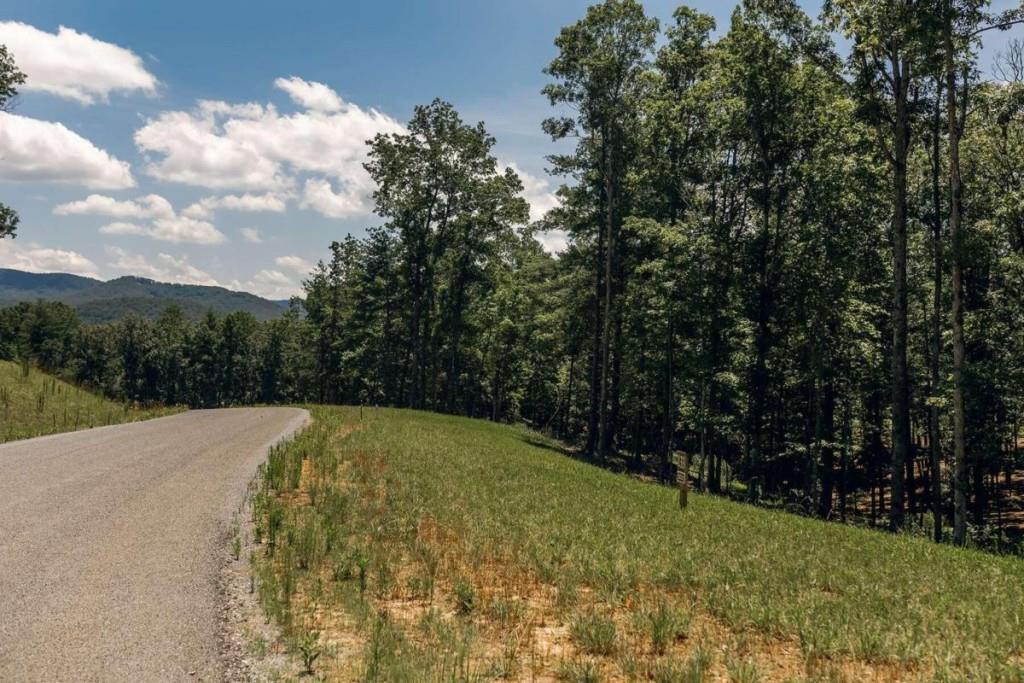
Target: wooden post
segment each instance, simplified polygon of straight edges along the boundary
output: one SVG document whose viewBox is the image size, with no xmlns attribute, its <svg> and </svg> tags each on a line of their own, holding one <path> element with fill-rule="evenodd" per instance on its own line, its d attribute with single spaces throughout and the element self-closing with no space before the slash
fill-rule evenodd
<svg viewBox="0 0 1024 683">
<path fill-rule="evenodd" d="M 681 509 L 686 509 L 688 502 L 689 480 L 689 453 L 677 454 L 674 459 L 677 469 L 676 480 L 679 490 L 679 505 Z"/>
</svg>

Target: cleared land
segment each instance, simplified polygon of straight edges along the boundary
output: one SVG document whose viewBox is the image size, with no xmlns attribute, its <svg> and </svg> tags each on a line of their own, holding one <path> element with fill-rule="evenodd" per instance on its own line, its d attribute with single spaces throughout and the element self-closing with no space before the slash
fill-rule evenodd
<svg viewBox="0 0 1024 683">
<path fill-rule="evenodd" d="M 221 608 L 217 585 L 229 519 L 271 442 L 291 433 L 306 417 L 305 411 L 286 408 L 194 411 L 150 421 L 40 438 L 0 446 L 0 681 L 147 681 L 220 680 L 224 674 L 219 641 Z"/>
<path fill-rule="evenodd" d="M 62 381 L 28 366 L 0 360 L 0 443 L 55 433 L 137 421 L 179 412 L 181 408 L 142 408 L 109 400 Z"/>
<path fill-rule="evenodd" d="M 678 510 L 675 491 L 619 476 L 566 457 L 556 445 L 519 428 L 404 410 L 314 409 L 315 425 L 270 454 L 255 501 L 257 586 L 264 606 L 283 628 L 283 644 L 326 679 L 389 681 L 514 679 L 519 680 L 795 681 L 806 680 L 1021 680 L 1024 675 L 1024 562 L 754 508 L 695 494 L 687 511 Z"/>
</svg>

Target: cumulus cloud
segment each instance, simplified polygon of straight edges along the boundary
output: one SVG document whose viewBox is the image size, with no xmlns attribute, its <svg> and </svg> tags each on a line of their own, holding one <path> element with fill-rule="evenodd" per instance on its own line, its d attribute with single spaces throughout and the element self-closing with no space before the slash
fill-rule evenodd
<svg viewBox="0 0 1024 683">
<path fill-rule="evenodd" d="M 336 192 L 330 181 L 323 179 L 308 179 L 305 184 L 300 207 L 311 209 L 325 216 L 333 218 L 346 218 L 365 214 L 369 212 L 368 198 L 371 191 L 366 188 L 370 184 L 370 180 L 367 176 L 366 183 L 354 182 L 346 185 L 342 185 L 341 190 Z"/>
<path fill-rule="evenodd" d="M 147 235 L 147 228 L 136 223 L 117 221 L 105 225 L 100 228 L 99 232 L 103 234 L 114 235 Z"/>
<path fill-rule="evenodd" d="M 263 241 L 261 233 L 257 229 L 250 227 L 244 227 L 239 229 L 239 232 L 245 241 L 255 244 L 261 244 Z"/>
<path fill-rule="evenodd" d="M 249 280 L 245 282 L 232 282 L 232 288 L 251 292 L 265 298 L 279 300 L 286 299 L 302 294 L 301 284 L 295 279 L 276 269 L 265 269 L 259 271 Z"/>
<path fill-rule="evenodd" d="M 306 276 L 312 271 L 314 267 L 312 263 L 295 255 L 288 255 L 275 258 L 275 263 L 278 267 L 295 273 L 302 276 Z"/>
<path fill-rule="evenodd" d="M 343 100 L 330 88 L 322 83 L 306 81 L 294 76 L 289 78 L 279 78 L 274 81 L 274 85 L 288 94 L 294 102 L 308 110 L 324 112 L 332 112 L 341 110 L 344 106 Z"/>
<path fill-rule="evenodd" d="M 286 198 L 282 195 L 271 193 L 258 195 L 246 193 L 242 195 L 230 195 L 206 197 L 184 209 L 182 213 L 187 216 L 198 218 L 208 218 L 217 209 L 252 212 L 271 212 L 280 213 L 285 211 L 287 207 Z"/>
<path fill-rule="evenodd" d="M 129 218 L 148 220 L 145 224 L 122 220 L 109 223 L 100 228 L 101 233 L 111 235 L 139 235 L 166 242 L 214 245 L 226 242 L 226 237 L 213 224 L 205 220 L 183 215 L 177 215 L 169 201 L 159 195 L 151 194 L 132 200 L 119 200 L 103 195 L 90 195 L 85 199 L 62 204 L 53 209 L 56 215 L 95 215 L 123 219 Z"/>
<path fill-rule="evenodd" d="M 75 184 L 97 189 L 120 189 L 133 187 L 135 183 L 128 163 L 119 160 L 59 123 L 39 120 L 0 111 L 0 180 L 34 182 L 53 182 Z"/>
<path fill-rule="evenodd" d="M 135 134 L 136 147 L 148 156 L 147 174 L 161 180 L 217 189 L 233 189 L 254 192 L 286 193 L 304 181 L 303 205 L 335 218 L 369 213 L 372 183 L 363 166 L 367 153 L 366 141 L 377 134 L 403 132 L 402 124 L 382 113 L 345 102 L 326 86 L 293 78 L 277 82 L 304 108 L 300 111 L 283 115 L 273 105 L 252 103 L 238 105 L 215 101 L 201 101 L 193 111 L 169 111 L 147 121 Z"/>
<path fill-rule="evenodd" d="M 528 202 L 530 206 L 530 221 L 536 221 L 541 219 L 552 209 L 559 205 L 559 200 L 546 179 L 535 176 L 523 170 L 516 163 L 512 162 L 504 165 L 516 172 L 524 186 L 523 196 Z"/>
<path fill-rule="evenodd" d="M 107 99 L 112 91 L 141 91 L 150 95 L 155 94 L 158 84 L 157 78 L 147 71 L 141 59 L 130 50 L 63 26 L 55 33 L 49 33 L 22 22 L 6 21 L 0 23 L 0 44 L 6 45 L 14 57 L 18 66 L 28 77 L 23 87 L 24 91 L 41 91 L 85 104 Z"/>
<path fill-rule="evenodd" d="M 93 262 L 81 254 L 73 251 L 45 247 L 32 242 L 25 244 L 15 240 L 5 239 L 0 241 L 0 267 L 4 267 L 33 272 L 62 272 L 97 278 L 99 269 Z"/>
<path fill-rule="evenodd" d="M 516 172 L 524 186 L 523 196 L 530 205 L 530 221 L 538 221 L 544 218 L 548 212 L 557 207 L 560 201 L 547 180 L 533 175 L 523 170 L 514 162 L 504 164 Z M 568 245 L 568 233 L 562 230 L 552 230 L 538 233 L 536 237 L 546 251 L 552 254 L 564 252 Z"/>
<path fill-rule="evenodd" d="M 96 215 L 120 218 L 166 218 L 175 216 L 174 209 L 168 200 L 156 194 L 145 195 L 134 200 L 121 201 L 108 196 L 97 194 L 91 194 L 84 199 L 57 205 L 53 211 L 56 215 Z"/>
<path fill-rule="evenodd" d="M 220 286 L 220 283 L 204 271 L 192 265 L 186 256 L 177 257 L 164 253 L 159 253 L 153 263 L 141 254 L 134 254 L 117 247 L 107 247 L 106 251 L 112 260 L 108 264 L 109 268 L 129 274 L 164 282 L 216 286 Z"/>
</svg>

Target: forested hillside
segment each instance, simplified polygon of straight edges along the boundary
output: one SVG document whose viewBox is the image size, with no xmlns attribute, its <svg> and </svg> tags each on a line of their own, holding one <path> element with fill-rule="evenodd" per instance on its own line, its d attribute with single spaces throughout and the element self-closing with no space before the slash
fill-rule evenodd
<svg viewBox="0 0 1024 683">
<path fill-rule="evenodd" d="M 685 6 L 663 27 L 634 0 L 605 0 L 554 38 L 558 54 L 546 69 L 552 116 L 543 126 L 554 142 L 550 170 L 563 180 L 559 206 L 532 225 L 518 175 L 498 164 L 486 125 L 469 123 L 441 99 L 416 109 L 404 132 L 379 135 L 369 142 L 376 220 L 363 237 L 340 238 L 307 280 L 301 308 L 263 324 L 244 312 L 190 322 L 176 309 L 151 322 L 133 316 L 111 325 L 83 326 L 73 311 L 54 303 L 25 306 L 0 313 L 3 357 L 25 357 L 119 397 L 207 406 L 258 401 L 309 401 L 410 407 L 528 424 L 559 437 L 592 461 L 670 478 L 673 451 L 692 453 L 697 487 L 826 518 L 926 530 L 936 538 L 997 544 L 1020 522 L 1021 421 L 1024 399 L 1024 46 L 1014 39 L 993 69 L 977 61 L 979 41 L 996 29 L 1016 30 L 1020 13 L 991 15 L 985 2 L 834 0 L 817 21 L 789 0 L 741 2 L 727 27 Z M 565 235 L 569 246 L 555 257 L 541 247 L 542 236 Z"/>
<path fill-rule="evenodd" d="M 248 293 L 228 290 L 220 287 L 163 283 L 144 278 L 127 276 L 104 282 L 90 278 L 61 273 L 32 273 L 0 268 L 0 304 L 12 304 L 39 300 L 58 301 L 76 308 L 84 321 L 92 323 L 111 322 L 132 314 L 146 318 L 155 318 L 170 305 L 176 305 L 190 320 L 199 320 L 209 309 L 222 314 L 238 311 L 246 311 L 262 321 L 280 316 L 287 307 L 284 302 L 269 301 Z"/>
</svg>

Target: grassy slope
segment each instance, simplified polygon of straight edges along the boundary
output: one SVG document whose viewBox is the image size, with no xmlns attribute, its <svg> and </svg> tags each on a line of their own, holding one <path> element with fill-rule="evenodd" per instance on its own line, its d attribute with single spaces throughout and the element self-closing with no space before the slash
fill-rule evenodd
<svg viewBox="0 0 1024 683">
<path fill-rule="evenodd" d="M 259 567 L 263 600 L 295 645 L 303 633 L 320 632 L 321 664 L 332 676 L 383 680 L 466 679 L 506 673 L 523 680 L 551 675 L 570 680 L 701 680 L 696 671 L 732 680 L 886 680 L 891 679 L 1024 680 L 1024 562 L 802 518 L 695 495 L 687 512 L 679 511 L 673 490 L 636 481 L 566 458 L 541 439 L 515 428 L 465 419 L 403 411 L 367 411 L 365 429 L 350 430 L 359 419 L 358 409 L 318 409 L 317 424 L 272 458 L 256 508 L 263 545 Z M 677 614 L 684 625 L 661 653 L 655 609 Z M 354 641 L 363 651 L 351 662 Z M 266 542 L 273 531 L 276 551 Z"/>
<path fill-rule="evenodd" d="M 178 409 L 139 409 L 100 397 L 34 369 L 29 370 L 27 377 L 22 366 L 8 361 L 0 361 L 0 442 L 8 441 L 105 425 L 136 421 L 174 412 Z"/>
</svg>

